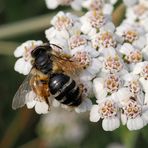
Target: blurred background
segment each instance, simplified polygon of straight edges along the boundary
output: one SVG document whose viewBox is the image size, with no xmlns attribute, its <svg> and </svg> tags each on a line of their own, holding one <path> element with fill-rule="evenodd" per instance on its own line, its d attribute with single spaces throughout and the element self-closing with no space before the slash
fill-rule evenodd
<svg viewBox="0 0 148 148">
<path fill-rule="evenodd" d="M 128 131 L 127 128 L 123 127 L 123 126 L 116 130 L 112 132 L 106 132 L 102 130 L 101 123 L 93 123 L 89 122 L 89 114 L 85 113 L 79 115 L 75 113 L 67 112 L 63 110 L 57 109 L 53 110 L 49 114 L 45 116 L 36 114 L 33 110 L 28 110 L 24 107 L 16 111 L 12 110 L 11 105 L 13 97 L 19 86 L 23 82 L 24 77 L 14 71 L 14 64 L 16 60 L 13 55 L 13 51 L 14 51 L 16 47 L 27 40 L 43 40 L 45 43 L 46 41 L 44 34 L 44 30 L 50 26 L 50 20 L 55 13 L 60 10 L 70 10 L 64 7 L 60 7 L 57 9 L 52 11 L 47 9 L 44 0 L 0 0 L 0 148 L 17 148 L 15 147 L 24 148 L 30 148 L 34 147 L 39 148 L 91 148 L 136 148 L 140 147 L 144 148 L 148 146 L 148 126 L 139 131 L 133 132 Z M 118 17 L 116 13 L 115 19 Z"/>
</svg>

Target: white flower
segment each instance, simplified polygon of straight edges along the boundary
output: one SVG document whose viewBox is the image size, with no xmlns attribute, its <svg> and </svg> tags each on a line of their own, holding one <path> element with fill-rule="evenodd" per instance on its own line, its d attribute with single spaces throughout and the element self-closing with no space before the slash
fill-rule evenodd
<svg viewBox="0 0 148 148">
<path fill-rule="evenodd" d="M 59 1 L 57 0 L 52 1 L 54 0 L 45 0 L 46 5 L 48 9 L 54 9 L 58 7 L 59 3 Z"/>
<path fill-rule="evenodd" d="M 119 110 L 118 105 L 114 99 L 114 98 L 110 96 L 110 97 L 105 98 L 99 102 L 98 101 L 98 105 L 93 105 L 93 106 L 90 113 L 90 121 L 94 122 L 98 122 L 101 118 L 103 119 L 102 124 L 103 129 L 106 131 L 112 131 L 116 129 L 120 126 L 120 121 L 118 112 Z"/>
<path fill-rule="evenodd" d="M 36 47 L 44 43 L 42 41 L 38 41 L 30 40 L 28 41 L 27 41 L 18 47 L 17 48 L 14 52 L 15 57 L 18 57 L 19 58 L 16 62 L 14 67 L 15 71 L 16 71 L 22 74 L 27 75 L 30 71 L 32 67 L 31 62 L 32 58 L 31 55 L 31 51 Z"/>
<path fill-rule="evenodd" d="M 127 124 L 127 128 L 130 130 L 137 130 L 142 128 L 147 124 L 147 120 L 145 120 L 145 116 L 147 116 L 148 115 L 148 111 L 144 111 L 143 109 L 144 107 L 140 104 L 139 104 L 134 100 L 130 99 L 124 106 L 123 104 L 122 111 L 123 109 L 122 113 L 122 117 L 121 119 L 124 124 Z"/>
<path fill-rule="evenodd" d="M 121 88 L 115 95 L 115 96 L 120 104 L 121 112 L 121 120 L 123 124 L 123 125 L 127 125 L 127 128 L 130 130 L 137 130 L 142 128 L 147 124 L 147 120 L 146 116 L 148 115 L 148 108 L 145 104 L 144 106 L 142 99 L 144 99 L 138 94 L 133 96 L 133 93 L 128 90 L 130 89 L 126 88 Z"/>
<path fill-rule="evenodd" d="M 81 46 L 77 48 L 75 48 L 72 50 L 71 51 L 72 59 L 73 61 L 77 61 L 81 66 L 83 69 L 80 73 L 80 75 L 81 79 L 86 80 L 90 80 L 95 77 L 98 72 L 100 71 L 101 65 L 99 58 L 95 58 L 98 54 L 95 49 L 94 49 L 89 46 Z"/>
<path fill-rule="evenodd" d="M 98 78 L 100 77 L 94 79 L 93 82 L 93 90 L 95 95 L 98 100 L 105 98 L 105 97 L 114 93 L 118 91 L 121 86 L 122 83 L 119 76 L 115 74 L 109 74 L 105 76 L 104 75 L 104 79 L 103 77 Z"/>
<path fill-rule="evenodd" d="M 123 0 L 124 4 L 129 7 L 137 3 L 139 0 Z"/>
<path fill-rule="evenodd" d="M 51 44 L 55 44 L 63 48 L 67 48 L 69 46 L 69 42 L 68 42 L 71 37 L 75 35 L 80 35 L 81 31 L 80 30 L 80 25 L 79 18 L 76 16 L 70 13 L 65 13 L 61 11 L 62 12 L 60 12 L 55 16 L 54 17 L 51 21 L 52 27 L 46 30 L 45 31 L 46 38 L 48 39 Z"/>
<path fill-rule="evenodd" d="M 127 72 L 127 69 L 126 71 L 125 66 L 121 58 L 117 53 L 115 48 L 111 47 L 109 48 L 107 48 L 102 51 L 102 57 L 100 57 L 100 61 L 102 62 L 102 66 L 101 73 L 102 71 L 101 75 L 104 75 L 104 73 L 118 73 L 122 74 L 123 72 L 123 74 Z"/>
<path fill-rule="evenodd" d="M 142 61 L 143 60 L 143 56 L 142 51 L 136 48 L 132 45 L 128 43 L 124 43 L 120 48 L 119 46 L 119 51 L 122 55 L 124 61 L 127 65 L 128 66 L 130 71 L 132 71 L 134 67 L 136 64 L 137 63 Z"/>
<path fill-rule="evenodd" d="M 148 6 L 142 3 L 140 3 L 131 7 L 127 8 L 126 16 L 129 21 L 137 21 L 141 23 L 142 20 L 143 22 L 147 17 L 148 15 L 148 10 L 147 12 Z M 142 23 L 143 24 L 145 22 Z"/>
<path fill-rule="evenodd" d="M 100 32 L 99 31 L 102 27 L 107 29 L 109 32 L 110 28 L 112 30 L 113 25 L 114 26 L 110 19 L 110 17 L 107 17 L 109 16 L 103 14 L 102 12 L 94 10 L 90 11 L 88 11 L 85 15 L 80 18 L 81 24 L 82 22 L 81 30 L 84 34 L 88 34 L 90 36 L 94 35 L 96 32 Z"/>
<path fill-rule="evenodd" d="M 114 49 L 117 45 L 116 36 L 112 33 L 114 32 L 103 31 L 101 31 L 93 36 L 92 37 L 92 46 L 100 51 L 101 51 L 105 48 L 113 47 Z"/>
<path fill-rule="evenodd" d="M 88 9 L 89 10 L 102 10 L 103 12 L 103 14 L 111 14 L 113 10 L 113 4 L 114 4 L 118 1 L 116 0 L 104 0 L 106 1 L 100 0 L 84 0 L 86 1 L 82 2 L 82 5 L 83 7 Z"/>
<path fill-rule="evenodd" d="M 146 16 L 146 17 L 141 19 L 140 21 L 140 25 L 144 27 L 144 28 L 148 33 L 148 26 L 147 25 L 148 21 L 148 17 L 147 19 L 148 15 L 148 10 Z"/>
<path fill-rule="evenodd" d="M 80 119 L 78 115 L 73 112 L 68 112 L 64 110 L 60 109 L 53 109 L 53 111 L 48 114 L 41 116 L 41 119 L 37 127 L 39 136 L 46 142 L 46 147 L 60 147 L 65 144 L 65 142 L 75 143 L 76 144 L 82 141 L 83 137 L 84 138 L 87 131 L 86 124 Z M 50 143 L 49 140 L 49 136 L 50 138 Z M 53 135 L 54 133 L 54 137 Z M 58 144 L 57 142 L 58 140 Z"/>
<path fill-rule="evenodd" d="M 51 0 L 45 0 L 47 8 L 50 9 L 54 9 L 58 7 L 60 5 L 66 6 L 70 6 L 75 10 L 80 10 L 81 8 L 81 0 L 53 0 L 55 1 Z"/>
<path fill-rule="evenodd" d="M 49 106 L 46 102 L 46 101 L 41 99 L 32 91 L 30 91 L 26 96 L 26 102 L 27 108 L 31 109 L 31 108 L 35 107 L 35 109 L 36 113 L 41 114 L 45 114 L 49 112 Z"/>
<path fill-rule="evenodd" d="M 128 87 L 128 89 L 133 97 L 136 95 L 137 97 L 138 95 L 137 101 L 141 103 L 142 105 L 144 102 L 144 95 L 142 86 L 139 80 L 139 76 L 132 73 L 128 73 L 122 76 L 122 77 L 124 81 L 124 85 L 127 89 Z"/>
<path fill-rule="evenodd" d="M 136 94 L 140 93 L 140 92 L 142 89 L 140 84 L 138 75 L 136 75 L 132 73 L 128 73 L 122 76 L 122 77 L 125 82 L 124 81 L 124 86 L 128 87 L 129 91 L 134 94 Z"/>
<path fill-rule="evenodd" d="M 122 40 L 126 43 L 130 43 L 139 49 L 142 49 L 146 44 L 145 30 L 144 29 L 142 26 L 136 24 L 132 24 L 125 22 L 123 22 L 119 27 L 118 26 L 116 30 L 117 35 L 118 35 L 124 39 Z"/>
<path fill-rule="evenodd" d="M 88 41 L 87 36 L 80 34 L 80 31 L 78 34 L 74 34 L 70 37 L 68 41 L 69 47 L 71 49 L 73 49 L 80 46 L 87 46 L 88 45 Z"/>
<path fill-rule="evenodd" d="M 82 0 L 73 0 L 70 5 L 71 5 L 71 7 L 75 10 L 81 10 L 82 6 Z"/>
<path fill-rule="evenodd" d="M 79 27 L 80 23 L 79 22 L 78 17 L 70 13 L 65 13 L 61 11 L 56 14 L 58 15 L 55 15 L 51 21 L 51 23 L 56 29 L 56 30 L 60 31 L 62 30 L 66 30 L 66 29 L 70 31 L 68 32 L 72 31 L 70 29 L 74 28 L 75 27 Z"/>
<path fill-rule="evenodd" d="M 137 64 L 136 65 L 133 71 L 134 74 L 138 74 L 139 76 L 139 81 L 140 81 L 145 93 L 146 93 L 145 96 L 145 103 L 147 103 L 148 101 L 147 95 L 148 91 L 148 61 L 145 61 Z"/>
</svg>

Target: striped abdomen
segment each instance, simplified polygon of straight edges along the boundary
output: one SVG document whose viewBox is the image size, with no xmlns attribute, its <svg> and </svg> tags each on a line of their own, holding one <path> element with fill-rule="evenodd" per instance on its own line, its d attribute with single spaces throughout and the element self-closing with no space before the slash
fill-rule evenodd
<svg viewBox="0 0 148 148">
<path fill-rule="evenodd" d="M 80 105 L 81 101 L 81 93 L 79 88 L 76 84 L 74 80 L 73 80 L 68 76 L 64 74 L 59 73 L 61 74 L 55 73 L 57 74 L 52 75 L 52 76 L 49 81 L 49 88 L 51 93 L 55 98 L 57 100 L 61 103 L 69 106 L 76 106 Z"/>
</svg>

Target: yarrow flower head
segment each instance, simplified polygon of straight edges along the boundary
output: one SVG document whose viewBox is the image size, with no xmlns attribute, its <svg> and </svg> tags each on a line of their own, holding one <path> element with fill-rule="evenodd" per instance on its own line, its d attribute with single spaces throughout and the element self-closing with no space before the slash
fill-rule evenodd
<svg viewBox="0 0 148 148">
<path fill-rule="evenodd" d="M 132 45 L 128 43 L 124 43 L 120 48 L 119 46 L 119 51 L 122 55 L 122 57 L 124 61 L 127 65 L 129 69 L 129 71 L 132 71 L 134 67 L 136 64 L 137 63 L 141 62 L 142 61 L 144 56 L 143 55 L 142 51 L 136 47 L 136 48 Z"/>
<path fill-rule="evenodd" d="M 103 78 L 99 78 L 99 77 L 94 79 L 93 82 L 93 87 L 94 93 L 97 99 L 102 99 L 106 97 L 107 96 L 109 96 L 114 93 L 118 91 L 121 86 L 122 82 L 117 74 L 109 74 L 107 75 Z"/>
<path fill-rule="evenodd" d="M 102 126 L 105 131 L 112 131 L 116 129 L 120 126 L 120 119 L 118 113 L 119 113 L 118 110 L 119 108 L 116 102 L 113 97 L 107 97 L 102 100 L 98 101 L 98 105 L 93 105 L 93 106 L 90 113 L 90 121 L 94 122 L 98 122 L 100 119 L 104 119 L 102 121 Z"/>
<path fill-rule="evenodd" d="M 112 22 L 111 21 L 109 16 L 103 14 L 101 11 L 97 10 L 90 10 L 92 11 L 88 11 L 85 15 L 80 18 L 82 24 L 81 29 L 81 31 L 85 34 L 89 34 L 87 35 L 91 36 L 100 31 L 101 29 L 106 28 L 106 30 L 111 30 L 109 29 L 113 30 L 111 29 L 115 27 L 114 26 Z"/>
<path fill-rule="evenodd" d="M 68 141 L 75 144 L 82 141 L 85 136 L 85 135 L 87 132 L 86 124 L 83 121 L 79 116 L 72 112 L 68 112 L 61 109 L 53 109 L 53 111 L 46 115 L 42 116 L 37 127 L 38 136 L 42 138 L 46 143 L 47 148 L 48 147 L 59 146 L 63 145 Z M 49 136 L 51 136 L 50 141 L 49 143 Z M 58 139 L 58 144 L 57 142 Z M 54 133 L 54 137 L 53 135 Z"/>
<path fill-rule="evenodd" d="M 112 47 L 108 48 L 107 48 L 102 51 L 102 55 L 104 56 L 100 57 L 100 61 L 103 63 L 101 71 L 104 73 L 123 73 L 121 72 L 126 71 L 124 64 L 122 60 L 116 51 L 116 49 Z"/>
<path fill-rule="evenodd" d="M 145 31 L 143 27 L 139 25 L 127 23 L 128 22 L 124 22 L 118 27 L 117 28 L 117 32 L 116 30 L 117 36 L 118 34 L 121 38 L 122 36 L 122 38 L 125 43 L 129 43 L 140 49 L 142 49 L 146 44 L 146 37 L 143 35 L 145 35 Z"/>
<path fill-rule="evenodd" d="M 142 101 L 141 100 L 140 96 L 138 95 L 133 96 L 133 94 L 128 91 L 130 90 L 126 89 L 121 89 L 123 90 L 120 90 L 118 95 L 116 96 L 119 98 L 121 109 L 121 120 L 123 124 L 123 125 L 127 125 L 127 128 L 130 130 L 136 130 L 140 129 L 146 125 L 147 123 L 147 118 L 144 117 L 147 116 L 148 111 L 147 109 L 147 105 L 144 105 Z M 124 95 L 122 94 L 123 92 L 125 93 Z"/>
<path fill-rule="evenodd" d="M 92 37 L 92 46 L 98 50 L 103 50 L 105 48 L 113 47 L 114 49 L 117 45 L 117 43 L 116 38 L 113 33 L 107 31 L 103 31 L 101 32 L 100 30 L 100 32 Z"/>
</svg>

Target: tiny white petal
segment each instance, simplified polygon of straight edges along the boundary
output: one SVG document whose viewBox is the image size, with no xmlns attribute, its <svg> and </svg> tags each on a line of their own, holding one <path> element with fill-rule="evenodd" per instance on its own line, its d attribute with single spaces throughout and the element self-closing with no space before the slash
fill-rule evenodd
<svg viewBox="0 0 148 148">
<path fill-rule="evenodd" d="M 128 119 L 127 124 L 128 129 L 131 130 L 137 130 L 143 128 L 144 124 L 144 123 L 141 117 L 139 116 L 134 119 Z"/>
<path fill-rule="evenodd" d="M 92 75 L 89 71 L 86 70 L 84 71 L 79 75 L 80 79 L 84 81 L 88 81 L 92 80 L 95 76 L 96 75 Z"/>
<path fill-rule="evenodd" d="M 133 123 L 133 119 L 128 119 L 127 124 L 127 128 L 130 130 L 134 130 Z"/>
<path fill-rule="evenodd" d="M 142 49 L 142 54 L 143 52 L 144 59 L 148 61 L 148 46 L 146 46 L 146 47 Z"/>
<path fill-rule="evenodd" d="M 101 30 L 108 31 L 112 33 L 115 31 L 115 26 L 112 22 L 108 22 L 108 23 L 104 25 L 101 29 Z"/>
<path fill-rule="evenodd" d="M 41 102 L 37 101 L 35 107 L 35 111 L 39 114 L 44 114 L 48 113 L 49 109 L 49 107 L 47 103 L 43 101 L 44 102 Z"/>
<path fill-rule="evenodd" d="M 120 122 L 118 118 L 116 117 L 110 117 L 112 118 L 107 118 L 103 119 L 102 124 L 103 129 L 106 131 L 112 131 L 116 129 L 120 126 Z"/>
<path fill-rule="evenodd" d="M 118 0 L 110 0 L 111 5 L 112 4 L 115 4 Z"/>
<path fill-rule="evenodd" d="M 146 92 L 145 95 L 144 103 L 148 103 L 148 92 Z"/>
<path fill-rule="evenodd" d="M 143 112 L 142 117 L 142 118 L 146 125 L 147 123 L 148 125 L 148 108 L 147 110 Z"/>
<path fill-rule="evenodd" d="M 71 7 L 75 10 L 81 10 L 81 0 L 75 0 L 71 3 Z"/>
<path fill-rule="evenodd" d="M 21 58 L 17 60 L 14 67 L 15 71 L 16 71 L 22 74 L 27 75 L 30 71 L 32 67 L 33 66 L 29 63 L 31 62 L 27 62 L 22 58 Z"/>
<path fill-rule="evenodd" d="M 58 0 L 53 0 L 55 1 L 51 0 L 45 0 L 47 8 L 49 9 L 53 9 L 57 8 L 57 7 L 59 4 Z"/>
<path fill-rule="evenodd" d="M 113 5 L 109 4 L 105 4 L 103 8 L 103 13 L 106 14 L 110 15 L 113 11 Z"/>
<path fill-rule="evenodd" d="M 48 40 L 49 41 L 56 36 L 56 31 L 54 27 L 52 27 L 50 28 L 45 30 L 45 35 Z"/>
<path fill-rule="evenodd" d="M 129 55 L 130 53 L 130 52 L 134 51 L 134 49 L 132 45 L 128 43 L 124 43 L 122 47 L 121 45 L 120 52 L 123 54 Z"/>
<path fill-rule="evenodd" d="M 143 88 L 145 92 L 148 92 L 148 80 L 146 80 L 142 77 L 138 80 L 140 81 Z"/>
<path fill-rule="evenodd" d="M 134 74 L 139 74 L 142 70 L 144 64 L 142 63 L 144 62 L 139 62 L 141 63 L 137 63 L 134 68 L 133 71 Z"/>
<path fill-rule="evenodd" d="M 129 7 L 130 6 L 132 6 L 138 2 L 138 0 L 123 0 L 123 1 L 125 4 L 126 5 Z"/>
<path fill-rule="evenodd" d="M 91 64 L 88 68 L 87 70 L 93 75 L 97 74 L 100 70 L 100 69 L 102 66 L 100 60 L 96 58 L 93 58 Z"/>
<path fill-rule="evenodd" d="M 146 44 L 146 38 L 142 36 L 140 36 L 139 39 L 133 42 L 133 45 L 139 49 L 142 49 Z"/>
<path fill-rule="evenodd" d="M 17 57 L 21 57 L 23 55 L 24 51 L 23 47 L 20 46 L 17 48 L 16 49 L 14 52 L 14 56 Z"/>
<path fill-rule="evenodd" d="M 100 120 L 100 116 L 98 110 L 98 105 L 93 105 L 91 110 L 90 113 L 90 121 L 93 122 L 98 122 Z"/>
<path fill-rule="evenodd" d="M 104 82 L 103 78 L 96 78 L 95 80 L 94 78 L 93 85 L 93 90 L 95 95 L 97 99 L 101 99 L 105 97 L 106 97 L 107 93 L 106 89 L 104 87 Z"/>
<path fill-rule="evenodd" d="M 90 99 L 84 99 L 81 104 L 77 107 L 76 106 L 75 110 L 77 113 L 85 112 L 91 109 L 92 103 Z"/>
<path fill-rule="evenodd" d="M 120 88 L 116 94 L 117 100 L 118 98 L 119 103 L 124 104 L 129 100 L 130 96 L 132 96 L 132 95 L 129 90 L 128 88 L 121 88 L 121 90 Z"/>
<path fill-rule="evenodd" d="M 126 115 L 121 113 L 121 120 L 123 125 L 126 125 L 127 121 L 127 116 Z"/>
<path fill-rule="evenodd" d="M 33 101 L 26 102 L 27 108 L 31 109 L 32 108 L 36 105 L 36 101 L 35 100 L 31 100 Z"/>
</svg>

